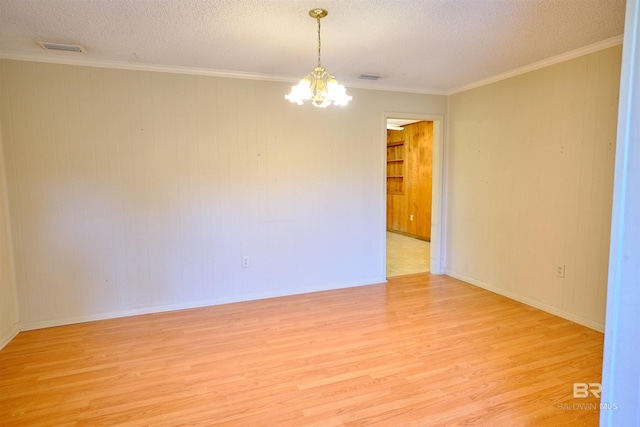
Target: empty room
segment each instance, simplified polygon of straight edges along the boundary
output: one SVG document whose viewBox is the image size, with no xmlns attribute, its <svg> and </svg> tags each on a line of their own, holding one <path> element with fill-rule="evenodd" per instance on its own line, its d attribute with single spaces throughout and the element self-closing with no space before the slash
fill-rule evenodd
<svg viewBox="0 0 640 427">
<path fill-rule="evenodd" d="M 0 426 L 553 426 L 634 426 L 640 406 L 638 335 L 640 210 L 637 136 L 636 44 L 640 5 L 632 0 L 427 0 L 421 1 L 309 0 L 0 0 Z M 388 255 L 389 236 L 429 243 L 410 271 L 398 267 L 410 254 Z"/>
</svg>

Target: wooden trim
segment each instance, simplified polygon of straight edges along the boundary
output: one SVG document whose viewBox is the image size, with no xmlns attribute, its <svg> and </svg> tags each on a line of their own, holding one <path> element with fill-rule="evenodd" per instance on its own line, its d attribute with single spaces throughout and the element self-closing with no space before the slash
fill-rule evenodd
<svg viewBox="0 0 640 427">
<path fill-rule="evenodd" d="M 387 231 L 408 237 L 414 238 L 420 240 L 430 242 L 430 240 L 420 236 L 413 234 L 395 230 L 388 228 L 387 227 Z"/>
<path fill-rule="evenodd" d="M 20 331 L 19 324 L 15 323 L 7 330 L 4 333 L 0 334 L 0 350 L 3 348 L 17 336 Z"/>
</svg>

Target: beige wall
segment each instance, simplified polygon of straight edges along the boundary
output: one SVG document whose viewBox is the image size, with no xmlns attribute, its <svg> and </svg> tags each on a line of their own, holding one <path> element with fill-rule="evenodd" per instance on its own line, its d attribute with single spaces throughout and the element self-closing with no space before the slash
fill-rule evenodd
<svg viewBox="0 0 640 427">
<path fill-rule="evenodd" d="M 348 107 L 320 109 L 290 104 L 283 98 L 290 85 L 279 83 L 5 60 L 0 61 L 4 97 L 1 106 L 8 187 L 21 327 L 25 329 L 128 314 L 203 305 L 384 281 L 385 258 L 384 111 L 445 115 L 447 97 L 350 89 L 354 99 Z M 251 268 L 241 268 L 241 258 L 249 255 Z"/>
<path fill-rule="evenodd" d="M 18 310 L 23 329 L 116 316 L 370 283 L 384 280 L 384 111 L 446 115 L 447 97 L 351 89 L 355 99 L 348 108 L 326 109 L 293 106 L 282 99 L 288 85 L 269 82 L 0 60 L 0 110 L 11 227 L 0 231 L 4 239 L 2 295 L 1 334 L 12 334 Z M 620 58 L 619 46 L 451 96 L 444 168 L 446 272 L 474 283 L 601 330 L 603 326 Z M 557 264 L 567 265 L 564 280 L 554 275 Z M 12 281 L 10 231 L 13 238 L 15 289 Z M 242 255 L 251 256 L 251 268 L 240 267 Z M 16 288 L 18 304 L 10 303 Z"/>
<path fill-rule="evenodd" d="M 604 326 L 617 112 L 622 47 L 617 46 L 539 70 L 451 96 L 448 159 L 447 271 L 457 277 L 601 330 Z M 566 265 L 565 279 L 554 276 L 558 264 Z"/>
<path fill-rule="evenodd" d="M 10 341 L 18 332 L 18 318 L 16 294 L 14 268 L 12 253 L 11 235 L 9 225 L 9 210 L 6 202 L 7 198 L 5 172 L 5 164 L 2 152 L 2 133 L 0 124 L 0 349 Z M 2 91 L 0 91 L 0 98 L 2 98 Z"/>
</svg>

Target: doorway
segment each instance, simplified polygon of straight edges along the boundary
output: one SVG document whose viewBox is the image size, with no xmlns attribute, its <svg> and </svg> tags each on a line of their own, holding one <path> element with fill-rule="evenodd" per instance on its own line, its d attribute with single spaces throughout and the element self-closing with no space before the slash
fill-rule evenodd
<svg viewBox="0 0 640 427">
<path fill-rule="evenodd" d="M 442 116 L 401 113 L 385 113 L 385 120 L 385 191 L 385 277 L 423 272 L 442 273 L 441 262 L 441 209 L 442 191 L 441 187 L 442 143 Z"/>
</svg>

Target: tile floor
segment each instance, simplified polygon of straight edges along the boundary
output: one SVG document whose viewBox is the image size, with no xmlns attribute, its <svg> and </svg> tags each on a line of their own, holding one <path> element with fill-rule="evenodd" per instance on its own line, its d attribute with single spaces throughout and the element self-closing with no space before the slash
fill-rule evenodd
<svg viewBox="0 0 640 427">
<path fill-rule="evenodd" d="M 430 246 L 430 242 L 417 239 L 391 232 L 387 232 L 387 277 L 393 277 L 401 275 L 428 272 L 429 270 Z"/>
</svg>

